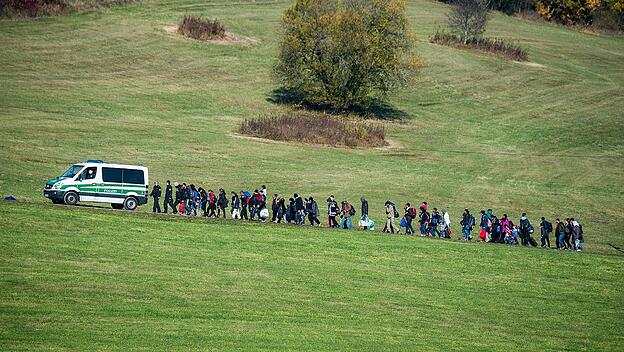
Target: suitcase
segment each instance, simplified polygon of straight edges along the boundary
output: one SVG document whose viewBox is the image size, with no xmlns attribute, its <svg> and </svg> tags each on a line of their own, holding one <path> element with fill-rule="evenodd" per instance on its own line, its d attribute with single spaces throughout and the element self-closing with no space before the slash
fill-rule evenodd
<svg viewBox="0 0 624 352">
<path fill-rule="evenodd" d="M 534 247 L 538 247 L 536 246 L 538 245 L 535 239 L 531 236 L 529 236 L 528 239 L 529 244 Z"/>
</svg>

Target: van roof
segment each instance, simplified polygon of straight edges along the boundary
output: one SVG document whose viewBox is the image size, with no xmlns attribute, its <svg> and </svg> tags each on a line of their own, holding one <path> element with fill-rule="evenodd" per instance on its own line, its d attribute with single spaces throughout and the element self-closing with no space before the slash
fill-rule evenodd
<svg viewBox="0 0 624 352">
<path fill-rule="evenodd" d="M 118 164 L 101 162 L 99 161 L 94 162 L 92 161 L 86 161 L 88 162 L 78 163 L 77 163 L 73 165 L 88 166 L 98 166 L 114 168 L 123 168 L 134 169 L 147 170 L 147 167 L 136 165 Z"/>
</svg>

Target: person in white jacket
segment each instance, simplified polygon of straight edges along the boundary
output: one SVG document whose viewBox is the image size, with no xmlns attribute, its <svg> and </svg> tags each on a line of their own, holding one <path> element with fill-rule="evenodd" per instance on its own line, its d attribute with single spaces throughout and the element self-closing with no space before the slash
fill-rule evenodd
<svg viewBox="0 0 624 352">
<path fill-rule="evenodd" d="M 442 226 L 441 237 L 446 238 L 450 238 L 451 232 L 450 225 L 451 227 L 451 222 L 450 217 L 446 209 L 444 208 L 443 207 L 442 212 L 443 221 Z"/>
</svg>

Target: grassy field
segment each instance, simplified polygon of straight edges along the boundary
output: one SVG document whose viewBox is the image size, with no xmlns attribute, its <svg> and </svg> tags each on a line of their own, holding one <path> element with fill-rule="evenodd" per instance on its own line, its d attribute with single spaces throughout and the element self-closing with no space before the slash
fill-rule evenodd
<svg viewBox="0 0 624 352">
<path fill-rule="evenodd" d="M 623 256 L 608 244 L 624 247 L 624 154 L 624 37 L 590 34 L 494 14 L 486 35 L 513 39 L 530 50 L 530 64 L 518 64 L 486 55 L 429 44 L 426 39 L 444 20 L 445 4 L 421 0 L 407 2 L 412 26 L 419 37 L 418 51 L 427 63 L 416 81 L 392 97 L 391 102 L 407 118 L 386 123 L 390 149 L 343 149 L 261 141 L 237 137 L 235 132 L 241 119 L 284 108 L 268 102 L 276 85 L 270 74 L 276 56 L 280 15 L 290 1 L 144 1 L 140 3 L 59 17 L 0 22 L 0 196 L 16 195 L 18 204 L 0 203 L 0 350 L 89 349 L 260 349 L 563 350 L 619 350 L 624 342 Z M 312 195 L 322 200 L 330 193 L 356 201 L 361 195 L 370 200 L 372 217 L 381 221 L 385 199 L 447 207 L 456 226 L 463 208 L 492 208 L 515 219 L 525 210 L 531 219 L 575 216 L 585 226 L 587 254 L 581 254 L 370 234 L 153 217 L 145 206 L 133 215 L 99 208 L 51 206 L 40 194 L 45 181 L 62 173 L 72 163 L 92 158 L 148 165 L 151 180 L 173 180 L 229 190 L 252 189 L 266 183 L 269 193 Z M 252 39 L 245 45 L 213 45 L 184 38 L 165 29 L 175 25 L 185 13 L 221 19 L 230 31 Z"/>
<path fill-rule="evenodd" d="M 195 221 L 187 219 L 58 206 L 37 206 L 38 217 L 28 203 L 0 206 L 1 233 L 0 256 L 1 350 L 192 350 L 385 350 L 574 351 L 619 351 L 623 343 L 624 298 L 624 262 L 617 256 L 569 253 L 356 232 L 334 231 L 284 226 Z"/>
</svg>

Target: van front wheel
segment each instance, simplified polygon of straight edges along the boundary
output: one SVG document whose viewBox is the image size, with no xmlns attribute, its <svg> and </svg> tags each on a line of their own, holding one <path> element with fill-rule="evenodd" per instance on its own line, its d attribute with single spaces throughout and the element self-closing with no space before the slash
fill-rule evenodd
<svg viewBox="0 0 624 352">
<path fill-rule="evenodd" d="M 65 204 L 70 205 L 75 205 L 78 203 L 79 199 L 78 193 L 71 191 L 65 194 L 63 199 Z"/>
<path fill-rule="evenodd" d="M 136 209 L 138 205 L 138 201 L 137 198 L 131 196 L 131 197 L 126 198 L 123 204 L 124 208 L 124 209 L 129 210 L 131 211 Z"/>
</svg>

